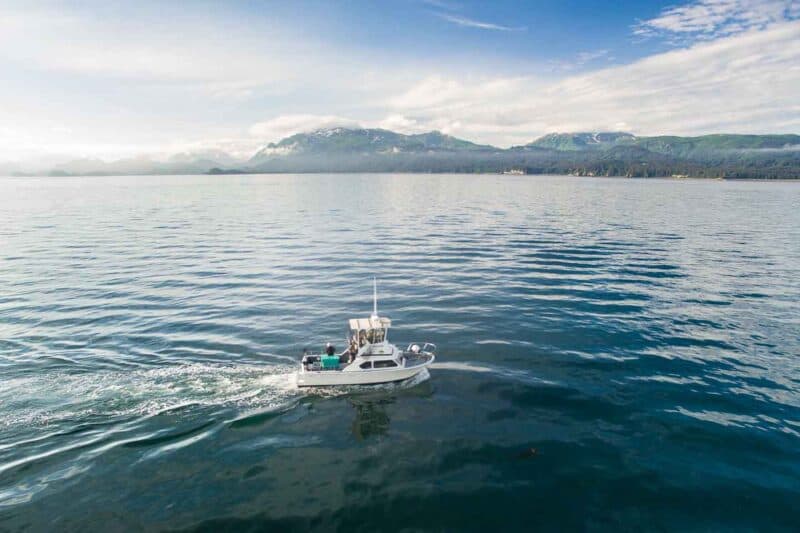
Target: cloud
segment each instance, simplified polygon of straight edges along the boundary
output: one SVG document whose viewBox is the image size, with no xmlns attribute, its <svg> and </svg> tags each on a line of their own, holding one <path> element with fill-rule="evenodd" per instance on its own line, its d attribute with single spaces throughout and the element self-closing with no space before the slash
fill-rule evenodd
<svg viewBox="0 0 800 533">
<path fill-rule="evenodd" d="M 392 114 L 374 124 L 375 127 L 406 134 L 419 133 L 426 131 L 426 125 L 420 123 L 417 119 L 400 114 Z"/>
<path fill-rule="evenodd" d="M 563 71 L 570 71 L 603 58 L 609 60 L 613 60 L 613 57 L 609 55 L 609 50 L 605 49 L 597 49 L 599 50 L 585 51 L 580 53 L 571 60 L 551 61 L 550 64 L 557 69 Z"/>
<path fill-rule="evenodd" d="M 303 57 L 302 67 L 333 76 L 336 67 L 328 60 L 333 54 L 312 39 L 294 35 L 287 29 L 261 22 L 248 26 L 239 21 L 227 20 L 220 14 L 218 20 L 209 14 L 201 16 L 189 10 L 184 11 L 167 5 L 160 7 L 164 14 L 143 9 L 143 13 L 128 14 L 122 7 L 112 16 L 100 9 L 93 10 L 74 7 L 0 7 L 0 61 L 48 72 L 98 79 L 179 85 L 204 92 L 216 98 L 239 100 L 253 96 L 256 88 L 271 87 L 285 90 L 288 85 L 302 83 L 303 73 L 296 58 Z"/>
<path fill-rule="evenodd" d="M 520 88 L 522 83 L 530 82 L 532 78 L 484 78 L 460 80 L 435 75 L 426 78 L 402 93 L 390 98 L 388 103 L 391 108 L 404 111 L 413 110 L 421 110 L 434 108 L 447 109 L 454 112 L 461 108 L 470 106 L 481 101 L 490 106 L 495 102 L 502 102 L 504 97 L 514 93 Z"/>
<path fill-rule="evenodd" d="M 768 153 L 793 152 L 800 152 L 800 145 L 790 145 L 788 144 L 784 146 L 779 148 L 761 148 L 739 149 L 732 151 L 743 152 Z"/>
<path fill-rule="evenodd" d="M 774 23 L 793 20 L 800 16 L 800 4 L 794 0 L 695 0 L 685 5 L 667 8 L 654 18 L 640 22 L 633 27 L 634 35 L 645 37 L 663 36 L 676 44 L 690 42 L 694 40 L 708 40 L 731 35 L 754 29 L 763 29 Z"/>
<path fill-rule="evenodd" d="M 440 124 L 452 124 L 451 133 L 464 136 L 476 141 L 506 145 L 523 143 L 547 132 L 618 129 L 621 123 L 638 134 L 700 134 L 712 132 L 791 132 L 800 129 L 800 107 L 796 95 L 800 80 L 800 20 L 773 25 L 762 31 L 755 30 L 648 57 L 628 65 L 616 66 L 566 78 L 553 83 L 532 76 L 475 80 L 438 76 L 427 77 L 388 101 L 394 114 L 414 116 L 419 127 L 433 127 Z"/>
<path fill-rule="evenodd" d="M 257 140 L 274 141 L 294 133 L 326 127 L 377 127 L 405 133 L 416 133 L 437 130 L 478 142 L 504 146 L 523 144 L 541 135 L 556 131 L 628 131 L 644 135 L 671 133 L 690 135 L 718 132 L 788 133 L 800 130 L 800 105 L 795 98 L 800 77 L 800 21 L 773 25 L 764 31 L 752 31 L 651 56 L 628 65 L 619 65 L 568 77 L 555 82 L 534 76 L 458 78 L 444 75 L 426 76 L 385 99 L 379 107 L 385 111 L 383 117 L 359 120 L 333 115 L 283 115 L 252 126 L 249 131 Z"/>
<path fill-rule="evenodd" d="M 576 62 L 581 65 L 604 57 L 608 55 L 609 50 L 605 49 L 601 49 L 597 50 L 589 51 L 582 52 L 578 54 Z"/>
<path fill-rule="evenodd" d="M 299 133 L 312 131 L 325 128 L 333 128 L 337 127 L 356 128 L 361 127 L 358 122 L 347 118 L 331 115 L 296 114 L 278 116 L 266 121 L 256 123 L 249 128 L 249 133 L 254 137 L 267 141 L 275 141 Z"/>
<path fill-rule="evenodd" d="M 419 0 L 423 3 L 432 7 L 439 9 L 451 11 L 455 11 L 461 9 L 461 4 L 452 1 L 442 0 Z"/>
<path fill-rule="evenodd" d="M 464 27 L 482 29 L 487 30 L 508 32 L 513 31 L 522 31 L 527 28 L 521 27 L 513 27 L 477 20 L 447 13 L 435 13 L 437 17 L 454 24 Z"/>
</svg>

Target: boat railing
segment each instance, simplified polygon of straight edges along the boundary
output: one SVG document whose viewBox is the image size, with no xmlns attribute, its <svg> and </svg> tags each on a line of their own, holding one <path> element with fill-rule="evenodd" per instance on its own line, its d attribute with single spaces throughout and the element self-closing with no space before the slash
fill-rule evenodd
<svg viewBox="0 0 800 533">
<path fill-rule="evenodd" d="M 421 354 L 434 354 L 437 352 L 437 348 L 435 344 L 427 342 L 423 343 L 413 342 L 409 343 L 405 351 L 406 354 L 412 354 L 412 355 L 416 353 Z M 415 345 L 418 349 L 416 352 L 414 349 Z"/>
</svg>

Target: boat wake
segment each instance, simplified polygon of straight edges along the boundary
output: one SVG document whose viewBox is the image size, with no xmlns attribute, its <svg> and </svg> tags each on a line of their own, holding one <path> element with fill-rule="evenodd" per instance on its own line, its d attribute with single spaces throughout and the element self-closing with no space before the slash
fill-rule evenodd
<svg viewBox="0 0 800 533">
<path fill-rule="evenodd" d="M 298 389 L 296 385 L 296 365 L 215 364 L 192 363 L 181 365 L 125 371 L 99 371 L 85 374 L 53 373 L 0 380 L 0 402 L 4 407 L 0 412 L 0 428 L 14 434 L 16 429 L 32 429 L 36 427 L 55 429 L 62 423 L 70 424 L 78 420 L 84 423 L 112 422 L 132 418 L 148 417 L 196 407 L 214 406 L 247 409 L 279 409 L 290 406 L 306 396 L 333 397 L 364 392 L 384 391 L 389 392 L 412 388 L 430 379 L 427 368 L 405 381 L 394 383 Z"/>
<path fill-rule="evenodd" d="M 227 425 L 238 425 L 293 409 L 302 399 L 310 396 L 333 397 L 370 391 L 392 392 L 411 388 L 430 378 L 427 369 L 403 382 L 379 385 L 298 389 L 296 385 L 296 365 L 208 364 L 194 363 L 174 366 L 123 371 L 100 371 L 82 374 L 58 372 L 0 380 L 0 476 L 5 478 L 0 485 L 0 508 L 27 502 L 54 482 L 63 482 L 86 471 L 100 455 L 123 446 L 141 451 L 137 461 L 146 461 L 163 456 L 207 438 Z M 193 408 L 233 407 L 239 415 L 232 419 L 219 418 L 213 411 L 192 412 Z M 160 425 L 152 425 L 153 418 L 178 414 L 180 418 L 168 419 Z"/>
<path fill-rule="evenodd" d="M 524 370 L 511 369 L 499 366 L 482 363 L 452 362 L 445 362 L 441 363 L 434 363 L 431 367 L 437 370 L 452 370 L 466 372 L 487 373 L 497 377 L 509 380 L 538 385 L 557 385 L 556 382 L 539 378 Z"/>
<path fill-rule="evenodd" d="M 50 425 L 63 421 L 110 419 L 155 415 L 190 406 L 224 406 L 261 407 L 277 406 L 292 402 L 298 395 L 294 382 L 294 365 L 260 365 L 191 363 L 180 365 L 124 371 L 101 371 L 79 374 L 57 372 L 0 380 L 3 391 L 0 395 L 4 407 L 0 414 L 0 428 L 11 429 L 17 426 Z"/>
</svg>

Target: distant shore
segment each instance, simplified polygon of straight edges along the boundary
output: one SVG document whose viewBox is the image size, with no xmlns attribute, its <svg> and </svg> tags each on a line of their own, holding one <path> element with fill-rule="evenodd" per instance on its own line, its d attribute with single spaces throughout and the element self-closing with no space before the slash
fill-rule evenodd
<svg viewBox="0 0 800 533">
<path fill-rule="evenodd" d="M 625 132 L 585 132 L 548 134 L 524 145 L 505 148 L 475 143 L 436 131 L 420 134 L 407 135 L 387 130 L 337 127 L 295 134 L 265 146 L 252 155 L 232 154 L 219 150 L 211 150 L 156 156 L 141 155 L 110 161 L 88 158 L 67 160 L 57 163 L 0 163 L 0 174 L 24 175 L 43 174 L 54 176 L 99 175 L 147 175 L 295 173 L 437 173 L 535 175 L 576 175 L 592 177 L 616 176 L 638 178 L 664 177 L 709 179 L 800 180 L 800 135 L 788 134 L 765 135 L 715 134 L 692 137 L 670 136 L 641 137 Z"/>
<path fill-rule="evenodd" d="M 199 175 L 216 176 L 294 175 L 353 174 L 413 175 L 452 175 L 475 176 L 501 176 L 511 178 L 534 177 L 565 177 L 625 179 L 638 180 L 671 180 L 676 181 L 689 180 L 743 182 L 800 182 L 800 177 L 764 178 L 750 177 L 680 176 L 665 175 L 661 176 L 594 175 L 554 173 L 533 173 L 511 174 L 503 172 L 489 172 L 419 171 L 415 172 L 403 171 L 353 171 L 341 170 L 319 171 L 248 171 L 236 169 L 225 170 L 217 169 L 204 172 L 157 173 L 116 173 L 102 174 L 98 173 L 72 174 L 61 173 L 55 174 L 26 174 L 18 173 L 14 174 L 0 175 L 0 178 L 70 178 L 91 177 L 95 178 L 112 177 L 122 177 L 195 176 Z"/>
</svg>

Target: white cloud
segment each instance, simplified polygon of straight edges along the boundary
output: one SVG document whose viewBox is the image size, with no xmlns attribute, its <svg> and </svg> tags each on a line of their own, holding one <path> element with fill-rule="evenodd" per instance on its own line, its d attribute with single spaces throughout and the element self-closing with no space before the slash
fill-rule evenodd
<svg viewBox="0 0 800 533">
<path fill-rule="evenodd" d="M 121 14 L 115 17 L 103 17 L 91 11 L 65 7 L 13 8 L 0 6 L 0 60 L 19 66 L 68 75 L 136 82 L 180 85 L 192 90 L 200 90 L 216 98 L 239 100 L 253 96 L 255 89 L 266 87 L 282 90 L 302 82 L 308 69 L 332 78 L 343 70 L 352 75 L 348 62 L 332 62 L 334 54 L 312 38 L 297 35 L 276 25 L 266 27 L 262 21 L 249 27 L 240 21 L 217 20 L 211 14 L 203 17 L 166 5 L 163 9 L 172 11 L 164 14 L 149 12 L 128 18 Z"/>
<path fill-rule="evenodd" d="M 307 132 L 319 129 L 340 127 L 353 128 L 360 127 L 359 123 L 351 119 L 332 115 L 294 114 L 279 116 L 265 121 L 256 123 L 250 127 L 249 132 L 254 137 L 271 142 L 298 133 Z"/>
<path fill-rule="evenodd" d="M 460 108 L 473 105 L 477 101 L 482 101 L 490 107 L 493 103 L 503 102 L 504 97 L 515 93 L 523 84 L 532 82 L 531 78 L 486 78 L 459 80 L 436 75 L 428 77 L 402 93 L 391 98 L 388 103 L 392 108 L 404 111 L 408 110 L 438 108 L 454 111 Z"/>
<path fill-rule="evenodd" d="M 461 5 L 458 3 L 445 0 L 419 0 L 423 3 L 438 9 L 448 10 L 453 11 L 461 9 Z"/>
<path fill-rule="evenodd" d="M 609 50 L 605 49 L 596 49 L 598 50 L 585 51 L 578 54 L 573 59 L 569 60 L 551 61 L 550 64 L 554 66 L 556 70 L 565 71 L 569 71 L 574 70 L 585 65 L 593 63 L 600 59 L 613 60 L 613 56 L 609 56 Z"/>
<path fill-rule="evenodd" d="M 605 49 L 599 49 L 597 50 L 587 51 L 579 53 L 577 57 L 577 63 L 581 65 L 604 57 L 608 55 L 609 50 Z"/>
<path fill-rule="evenodd" d="M 620 123 L 638 134 L 700 134 L 712 132 L 792 132 L 800 128 L 800 105 L 796 96 L 800 81 L 800 21 L 772 25 L 766 30 L 750 32 L 652 56 L 628 65 L 611 67 L 549 83 L 530 77 L 477 80 L 460 80 L 438 76 L 426 78 L 388 101 L 395 114 L 412 114 L 421 128 L 450 123 L 451 132 L 477 141 L 506 145 L 522 143 L 546 132 L 619 129 Z"/>
<path fill-rule="evenodd" d="M 800 128 L 800 107 L 796 95 L 800 80 L 800 21 L 771 26 L 765 31 L 754 31 L 652 56 L 628 65 L 610 67 L 552 82 L 529 76 L 508 78 L 474 77 L 459 79 L 442 75 L 428 76 L 384 100 L 377 111 L 383 118 L 353 118 L 335 115 L 296 114 L 282 115 L 251 125 L 248 137 L 228 140 L 218 145 L 241 154 L 295 133 L 335 127 L 377 127 L 409 134 L 437 130 L 478 142 L 506 146 L 525 143 L 543 134 L 555 131 L 620 130 L 646 135 L 670 133 L 691 135 L 713 132 L 793 132 Z"/>
<path fill-rule="evenodd" d="M 375 127 L 389 130 L 405 134 L 420 133 L 425 131 L 425 124 L 420 124 L 417 119 L 408 117 L 401 114 L 392 114 L 375 123 Z"/>
<path fill-rule="evenodd" d="M 634 35 L 647 37 L 664 36 L 677 43 L 695 40 L 707 40 L 739 33 L 753 29 L 762 29 L 772 24 L 797 18 L 800 14 L 800 4 L 794 0 L 695 0 L 685 5 L 667 8 L 655 18 L 639 22 L 634 28 Z"/>
<path fill-rule="evenodd" d="M 526 28 L 520 27 L 512 27 L 473 19 L 447 13 L 436 13 L 436 16 L 451 23 L 464 27 L 488 30 L 497 31 L 521 31 Z"/>
</svg>

